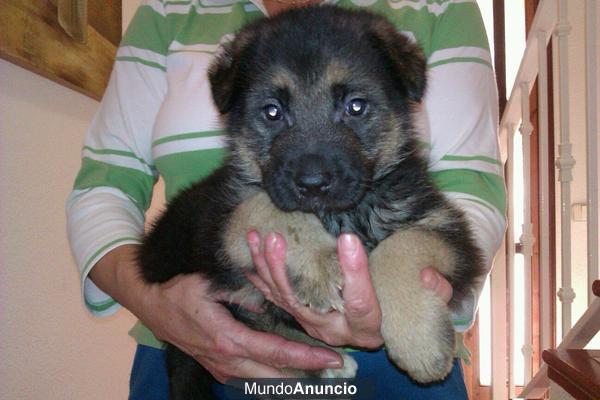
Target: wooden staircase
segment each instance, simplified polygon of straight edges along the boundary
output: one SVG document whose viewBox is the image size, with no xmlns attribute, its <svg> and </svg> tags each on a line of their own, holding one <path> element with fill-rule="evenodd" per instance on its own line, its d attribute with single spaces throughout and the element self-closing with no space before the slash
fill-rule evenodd
<svg viewBox="0 0 600 400">
<path fill-rule="evenodd" d="M 541 356 L 548 366 L 548 377 L 551 381 L 550 400 L 573 398 L 579 400 L 600 400 L 600 350 L 587 350 L 580 348 L 564 348 L 545 350 Z M 600 314 L 599 309 L 590 307 L 589 312 L 595 309 L 595 312 L 584 316 L 587 323 L 580 327 L 585 337 L 593 337 L 598 331 L 598 324 L 600 320 Z M 595 303 L 599 302 L 600 292 L 600 280 L 596 280 L 593 285 L 593 292 L 596 297 Z M 553 384 L 561 388 L 553 391 Z"/>
</svg>

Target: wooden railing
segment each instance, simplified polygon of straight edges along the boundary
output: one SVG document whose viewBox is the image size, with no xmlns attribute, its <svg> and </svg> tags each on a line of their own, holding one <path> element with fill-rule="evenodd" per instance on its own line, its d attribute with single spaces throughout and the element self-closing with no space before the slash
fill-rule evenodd
<svg viewBox="0 0 600 400">
<path fill-rule="evenodd" d="M 500 124 L 500 140 L 503 159 L 506 163 L 506 175 L 508 199 L 512 199 L 516 171 L 511 163 L 514 158 L 513 138 L 518 130 L 522 136 L 524 199 L 524 223 L 519 241 L 525 261 L 525 345 L 520 349 L 525 359 L 525 387 L 520 396 L 526 398 L 539 398 L 548 387 L 547 367 L 543 366 L 533 377 L 532 338 L 532 310 L 531 275 L 532 246 L 536 241 L 540 248 L 539 339 L 541 349 L 550 349 L 553 344 L 554 297 L 559 299 L 561 327 L 558 335 L 564 338 L 557 349 L 565 349 L 591 339 L 588 329 L 596 329 L 600 323 L 600 299 L 594 298 L 591 288 L 598 275 L 598 144 L 597 62 L 596 17 L 597 2 L 593 0 L 540 0 L 531 28 L 526 47 L 514 85 Z M 588 297 L 588 309 L 580 320 L 572 327 L 572 303 L 575 296 L 572 280 L 571 186 L 575 161 L 573 153 L 571 125 L 569 63 L 569 37 L 571 30 L 567 5 L 575 3 L 586 6 L 585 25 L 586 54 L 585 59 L 586 98 L 587 194 L 587 255 L 588 293 L 579 295 Z M 558 145 L 556 164 L 560 193 L 560 231 L 551 231 L 548 216 L 555 211 L 550 209 L 551 183 L 548 168 L 550 150 L 549 145 L 549 124 L 553 124 Z M 529 191 L 533 167 L 529 161 L 532 126 L 530 114 L 530 93 L 537 79 L 539 156 L 539 198 L 532 199 Z M 505 399 L 515 396 L 514 373 L 509 363 L 495 359 L 493 366 L 493 399 Z M 509 227 L 505 250 L 506 261 L 495 274 L 504 274 L 507 287 L 504 293 L 512 293 L 515 250 L 513 243 L 514 205 L 509 201 L 508 213 Z M 551 237 L 560 238 L 559 258 L 561 279 L 558 292 L 554 293 L 553 275 L 550 260 L 553 251 Z M 557 122 L 548 121 L 549 104 L 548 72 L 554 65 L 553 75 L 557 77 L 554 96 L 558 101 L 554 109 L 558 115 Z M 507 360 L 515 351 L 511 333 L 508 338 L 499 335 L 492 345 L 506 348 Z M 539 201 L 539 234 L 537 238 L 532 229 L 531 201 Z M 553 64 L 548 66 L 548 44 L 554 36 Z M 508 319 L 514 323 L 514 305 L 509 300 Z M 505 378 L 508 386 L 502 384 Z"/>
</svg>

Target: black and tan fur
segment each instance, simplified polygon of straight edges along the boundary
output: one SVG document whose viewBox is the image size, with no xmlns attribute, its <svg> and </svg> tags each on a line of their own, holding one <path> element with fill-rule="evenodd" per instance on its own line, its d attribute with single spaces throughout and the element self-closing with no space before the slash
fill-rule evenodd
<svg viewBox="0 0 600 400">
<path fill-rule="evenodd" d="M 383 314 L 382 332 L 390 359 L 417 381 L 425 383 L 443 379 L 450 370 L 455 339 L 448 309 L 456 309 L 482 273 L 482 260 L 463 215 L 436 190 L 428 175 L 427 162 L 418 148 L 412 117 L 426 89 L 425 61 L 421 50 L 383 18 L 369 13 L 324 6 L 288 11 L 274 18 L 260 20 L 242 29 L 217 58 L 209 72 L 215 103 L 224 117 L 230 155 L 223 167 L 177 196 L 144 241 L 140 256 L 143 276 L 150 282 L 163 282 L 178 274 L 199 273 L 211 280 L 213 289 L 235 292 L 237 299 L 254 298 L 267 303 L 268 313 L 257 315 L 233 305 L 227 305 L 235 316 L 252 327 L 310 341 L 289 315 L 266 301 L 244 276 L 253 267 L 245 239 L 250 228 L 265 234 L 275 230 L 286 237 L 288 274 L 299 300 L 324 313 L 332 308 L 344 311 L 340 291 L 342 282 L 335 252 L 336 237 L 345 231 L 357 234 L 369 252 L 370 269 Z M 168 360 L 173 399 L 207 398 L 206 383 L 198 383 L 206 373 L 194 360 L 170 346 Z M 441 299 L 421 287 L 419 273 L 425 266 L 436 266 L 454 287 L 454 296 L 448 307 Z M 353 376 L 357 365 L 346 355 L 344 369 L 321 371 L 322 376 Z"/>
</svg>

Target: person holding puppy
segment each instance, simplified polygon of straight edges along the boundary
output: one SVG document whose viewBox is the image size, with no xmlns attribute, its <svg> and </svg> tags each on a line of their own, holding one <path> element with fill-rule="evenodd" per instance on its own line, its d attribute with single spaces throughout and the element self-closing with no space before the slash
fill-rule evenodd
<svg viewBox="0 0 600 400">
<path fill-rule="evenodd" d="M 147 285 L 139 278 L 134 256 L 143 226 L 143 211 L 148 207 L 152 186 L 158 173 L 164 177 L 168 199 L 183 187 L 209 173 L 222 159 L 216 113 L 210 102 L 205 70 L 220 41 L 266 9 L 270 14 L 288 6 L 284 0 L 253 4 L 216 1 L 210 7 L 199 3 L 171 4 L 150 0 L 141 5 L 124 38 L 102 106 L 86 138 L 83 163 L 68 203 L 70 237 L 76 259 L 81 268 L 86 303 L 92 312 L 101 315 L 114 312 L 120 304 L 131 310 L 154 334 L 139 323 L 131 332 L 140 344 L 132 373 L 132 398 L 167 398 L 164 364 L 156 337 L 174 344 L 197 359 L 222 383 L 231 377 L 281 377 L 280 367 L 319 369 L 340 366 L 339 356 L 332 352 L 251 330 L 233 319 L 218 301 L 228 298 L 226 293 L 210 297 L 200 276 L 181 276 L 161 285 Z M 504 197 L 495 133 L 497 115 L 494 83 L 485 36 L 475 3 L 449 1 L 438 3 L 368 1 L 371 9 L 384 13 L 403 31 L 416 38 L 428 56 L 430 86 L 424 105 L 423 131 L 431 131 L 430 138 L 424 137 L 424 146 L 429 146 L 432 175 L 442 190 L 466 212 L 489 264 L 502 237 Z M 367 257 L 356 237 L 343 234 L 338 241 L 338 254 L 344 278 L 345 314 L 333 313 L 325 318 L 297 302 L 285 278 L 283 260 L 286 245 L 276 233 L 263 238 L 250 231 L 248 241 L 258 273 L 252 280 L 267 297 L 296 317 L 309 334 L 332 345 L 345 345 L 374 349 L 381 346 L 381 314 L 369 277 Z M 378 375 L 377 398 L 462 398 L 466 396 L 458 362 L 449 378 L 439 384 L 421 388 L 396 371 L 381 352 L 355 352 L 360 374 Z M 423 283 L 448 300 L 452 294 L 448 284 L 433 268 L 423 271 Z M 458 331 L 470 326 L 478 293 L 474 293 L 463 315 L 455 316 Z M 341 1 L 341 6 L 364 6 L 365 1 Z"/>
</svg>

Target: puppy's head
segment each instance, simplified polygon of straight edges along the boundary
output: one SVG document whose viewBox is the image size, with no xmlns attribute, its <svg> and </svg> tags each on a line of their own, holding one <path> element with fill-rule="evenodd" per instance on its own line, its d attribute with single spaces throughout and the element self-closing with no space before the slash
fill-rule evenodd
<svg viewBox="0 0 600 400">
<path fill-rule="evenodd" d="M 360 201 L 371 183 L 399 163 L 413 141 L 411 113 L 425 91 L 425 60 L 420 50 L 382 17 L 362 11 L 353 11 L 327 6 L 304 8 L 291 10 L 273 18 L 260 20 L 242 29 L 233 41 L 226 44 L 209 71 L 214 101 L 225 118 L 234 161 L 253 179 L 261 181 L 275 204 L 283 210 L 341 210 L 352 207 Z"/>
</svg>

